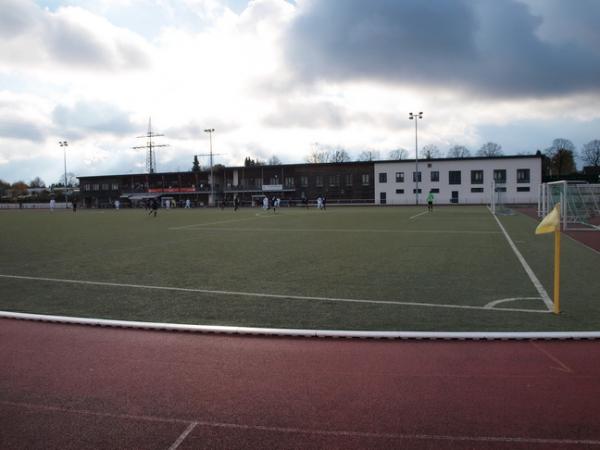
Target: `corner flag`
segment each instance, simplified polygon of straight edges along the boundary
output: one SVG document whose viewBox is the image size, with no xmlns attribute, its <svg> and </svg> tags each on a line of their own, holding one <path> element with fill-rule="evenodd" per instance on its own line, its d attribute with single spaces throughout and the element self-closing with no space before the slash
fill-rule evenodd
<svg viewBox="0 0 600 450">
<path fill-rule="evenodd" d="M 540 222 L 535 231 L 535 235 L 554 232 L 560 229 L 560 212 L 559 210 L 560 204 L 556 204 L 553 210 Z"/>
<path fill-rule="evenodd" d="M 560 313 L 560 203 L 558 203 L 550 213 L 540 222 L 535 231 L 535 235 L 550 233 L 554 233 L 555 239 L 554 238 L 555 245 L 554 268 L 554 300 L 553 311 L 556 315 Z"/>
</svg>

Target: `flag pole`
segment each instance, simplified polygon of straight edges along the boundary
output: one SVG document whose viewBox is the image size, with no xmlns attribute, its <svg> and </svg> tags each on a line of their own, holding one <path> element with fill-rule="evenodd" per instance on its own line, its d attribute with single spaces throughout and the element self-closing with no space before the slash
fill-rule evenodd
<svg viewBox="0 0 600 450">
<path fill-rule="evenodd" d="M 554 267 L 554 306 L 553 310 L 554 314 L 560 314 L 560 232 L 560 226 L 554 233 L 555 250 Z"/>
</svg>

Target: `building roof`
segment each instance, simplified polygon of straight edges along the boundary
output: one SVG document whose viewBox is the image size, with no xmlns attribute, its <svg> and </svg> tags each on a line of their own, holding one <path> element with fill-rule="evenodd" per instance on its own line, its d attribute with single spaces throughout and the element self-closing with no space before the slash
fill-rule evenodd
<svg viewBox="0 0 600 450">
<path fill-rule="evenodd" d="M 272 165 L 242 166 L 225 166 L 225 169 L 233 170 L 236 169 L 254 169 L 258 168 L 269 169 L 290 167 L 310 167 L 345 166 L 351 166 L 400 162 L 408 163 L 417 161 L 414 159 L 403 159 L 401 160 L 384 160 L 362 161 L 337 162 L 319 163 L 300 163 Z M 482 160 L 524 159 L 543 158 L 543 154 L 539 153 L 530 155 L 506 155 L 489 157 L 479 156 L 460 158 L 443 158 L 417 159 L 421 162 L 429 162 L 433 161 L 438 162 L 449 161 Z M 206 170 L 199 172 L 193 172 L 189 170 L 187 171 L 156 172 L 151 174 L 147 173 L 130 173 L 122 174 L 100 175 L 79 176 L 78 179 L 108 178 L 113 177 L 122 177 L 126 176 L 137 177 L 149 175 L 156 176 L 199 173 L 197 174 L 208 174 L 211 170 Z"/>
</svg>

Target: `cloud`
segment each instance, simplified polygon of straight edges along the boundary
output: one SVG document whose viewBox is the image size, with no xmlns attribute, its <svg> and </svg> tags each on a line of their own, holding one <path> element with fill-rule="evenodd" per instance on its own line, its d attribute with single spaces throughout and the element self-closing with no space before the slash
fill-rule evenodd
<svg viewBox="0 0 600 450">
<path fill-rule="evenodd" d="M 127 113 L 119 108 L 108 103 L 84 101 L 79 101 L 72 106 L 60 105 L 56 107 L 52 113 L 52 117 L 56 130 L 62 130 L 63 135 L 67 137 L 82 137 L 87 133 L 98 133 L 114 135 L 127 135 L 144 128 L 139 125 L 132 123 Z"/>
<path fill-rule="evenodd" d="M 558 42 L 545 41 L 537 34 L 545 19 L 533 14 L 528 6 L 515 0 L 450 1 L 416 0 L 376 0 L 368 2 L 360 0 L 307 0 L 301 4 L 286 37 L 287 62 L 299 79 L 309 82 L 323 80 L 333 81 L 366 80 L 410 86 L 447 89 L 452 88 L 487 96 L 511 97 L 520 96 L 552 96 L 584 91 L 600 91 L 600 59 L 597 47 L 584 40 L 562 40 Z"/>
<path fill-rule="evenodd" d="M 55 12 L 43 10 L 28 0 L 2 0 L 2 13 L 0 17 L 0 60 L 6 68 L 40 68 L 57 67 L 89 71 L 115 71 L 140 69 L 150 65 L 149 51 L 143 39 L 130 31 L 113 25 L 105 19 L 78 7 L 61 7 Z"/>
<path fill-rule="evenodd" d="M 280 128 L 300 127 L 301 128 L 331 128 L 338 129 L 343 127 L 348 119 L 344 110 L 340 107 L 330 102 L 317 102 L 313 103 L 305 102 L 294 102 L 283 100 L 278 103 L 275 111 L 267 115 L 263 120 L 263 124 L 271 127 Z"/>
<path fill-rule="evenodd" d="M 19 118 L 9 117 L 4 117 L 0 116 L 0 137 L 5 138 L 22 140 L 26 140 L 34 142 L 42 142 L 45 138 L 45 133 L 40 126 L 28 120 Z"/>
</svg>

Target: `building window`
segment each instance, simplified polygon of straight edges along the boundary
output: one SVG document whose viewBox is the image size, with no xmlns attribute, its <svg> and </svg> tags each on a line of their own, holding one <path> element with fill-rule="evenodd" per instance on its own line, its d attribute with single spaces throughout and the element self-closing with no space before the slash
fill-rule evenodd
<svg viewBox="0 0 600 450">
<path fill-rule="evenodd" d="M 460 185 L 461 183 L 461 171 L 449 171 L 449 184 L 452 185 Z"/>
<path fill-rule="evenodd" d="M 484 180 L 484 175 L 483 170 L 472 170 L 471 173 L 471 184 L 483 184 Z"/>
<path fill-rule="evenodd" d="M 522 187 L 517 187 L 517 192 L 530 192 L 530 187 L 528 186 L 520 186 Z"/>
<path fill-rule="evenodd" d="M 418 172 L 413 172 L 413 182 L 420 182 L 422 181 L 421 178 L 422 173 L 420 171 Z"/>
<path fill-rule="evenodd" d="M 471 188 L 471 192 L 474 193 L 482 193 L 484 192 L 484 188 L 476 187 L 475 188 Z"/>
<path fill-rule="evenodd" d="M 417 191 L 417 189 L 413 189 L 413 193 L 415 194 L 417 193 L 421 194 L 422 193 L 422 189 L 420 187 Z"/>
<path fill-rule="evenodd" d="M 102 190 L 104 191 L 108 191 L 109 189 L 109 184 L 107 183 L 103 183 L 101 187 Z"/>
<path fill-rule="evenodd" d="M 387 197 L 386 192 L 380 192 L 380 204 L 386 204 L 386 199 Z"/>
<path fill-rule="evenodd" d="M 113 183 L 112 186 L 112 190 L 119 190 L 119 186 L 118 183 Z"/>
<path fill-rule="evenodd" d="M 352 174 L 346 174 L 345 177 L 345 182 L 346 186 L 352 186 L 353 184 L 353 178 Z"/>
<path fill-rule="evenodd" d="M 529 183 L 530 181 L 530 169 L 517 169 L 517 183 Z"/>
<path fill-rule="evenodd" d="M 279 184 L 279 180 L 277 176 L 275 176 L 270 178 L 270 184 L 273 185 L 277 185 Z"/>
<path fill-rule="evenodd" d="M 404 172 L 396 172 L 395 174 L 395 178 L 397 183 L 403 183 L 404 181 Z"/>
<path fill-rule="evenodd" d="M 379 182 L 382 183 L 387 183 L 387 173 L 379 173 Z"/>
<path fill-rule="evenodd" d="M 430 175 L 431 182 L 439 182 L 439 171 L 432 171 Z"/>
<path fill-rule="evenodd" d="M 301 186 L 303 187 L 307 187 L 308 185 L 308 176 L 301 176 L 300 180 L 301 182 Z"/>
<path fill-rule="evenodd" d="M 440 192 L 439 188 L 433 188 L 429 190 L 431 191 L 429 192 L 434 193 L 438 193 Z"/>
<path fill-rule="evenodd" d="M 329 186 L 332 187 L 338 187 L 340 183 L 340 176 L 338 175 L 331 175 L 329 178 Z"/>
<path fill-rule="evenodd" d="M 497 192 L 507 192 L 507 191 L 506 187 L 496 187 L 495 190 Z"/>
<path fill-rule="evenodd" d="M 506 183 L 506 170 L 504 169 L 497 169 L 499 170 L 494 170 L 493 174 L 495 183 L 499 183 L 503 184 Z"/>
<path fill-rule="evenodd" d="M 319 175 L 317 175 L 316 178 L 316 183 L 315 183 L 317 187 L 322 187 L 323 185 L 323 176 Z"/>
<path fill-rule="evenodd" d="M 92 190 L 95 191 L 99 191 L 99 186 L 101 185 L 97 184 L 93 184 L 92 186 Z"/>
<path fill-rule="evenodd" d="M 91 189 L 91 185 L 87 183 L 85 184 L 84 185 L 84 191 L 90 191 Z"/>
<path fill-rule="evenodd" d="M 362 174 L 362 185 L 365 186 L 369 186 L 370 184 L 370 175 L 368 174 Z"/>
<path fill-rule="evenodd" d="M 404 189 L 396 189 L 396 194 L 404 194 Z"/>
<path fill-rule="evenodd" d="M 292 177 L 285 177 L 284 181 L 285 185 L 285 187 L 290 188 L 294 186 L 294 178 Z"/>
</svg>

